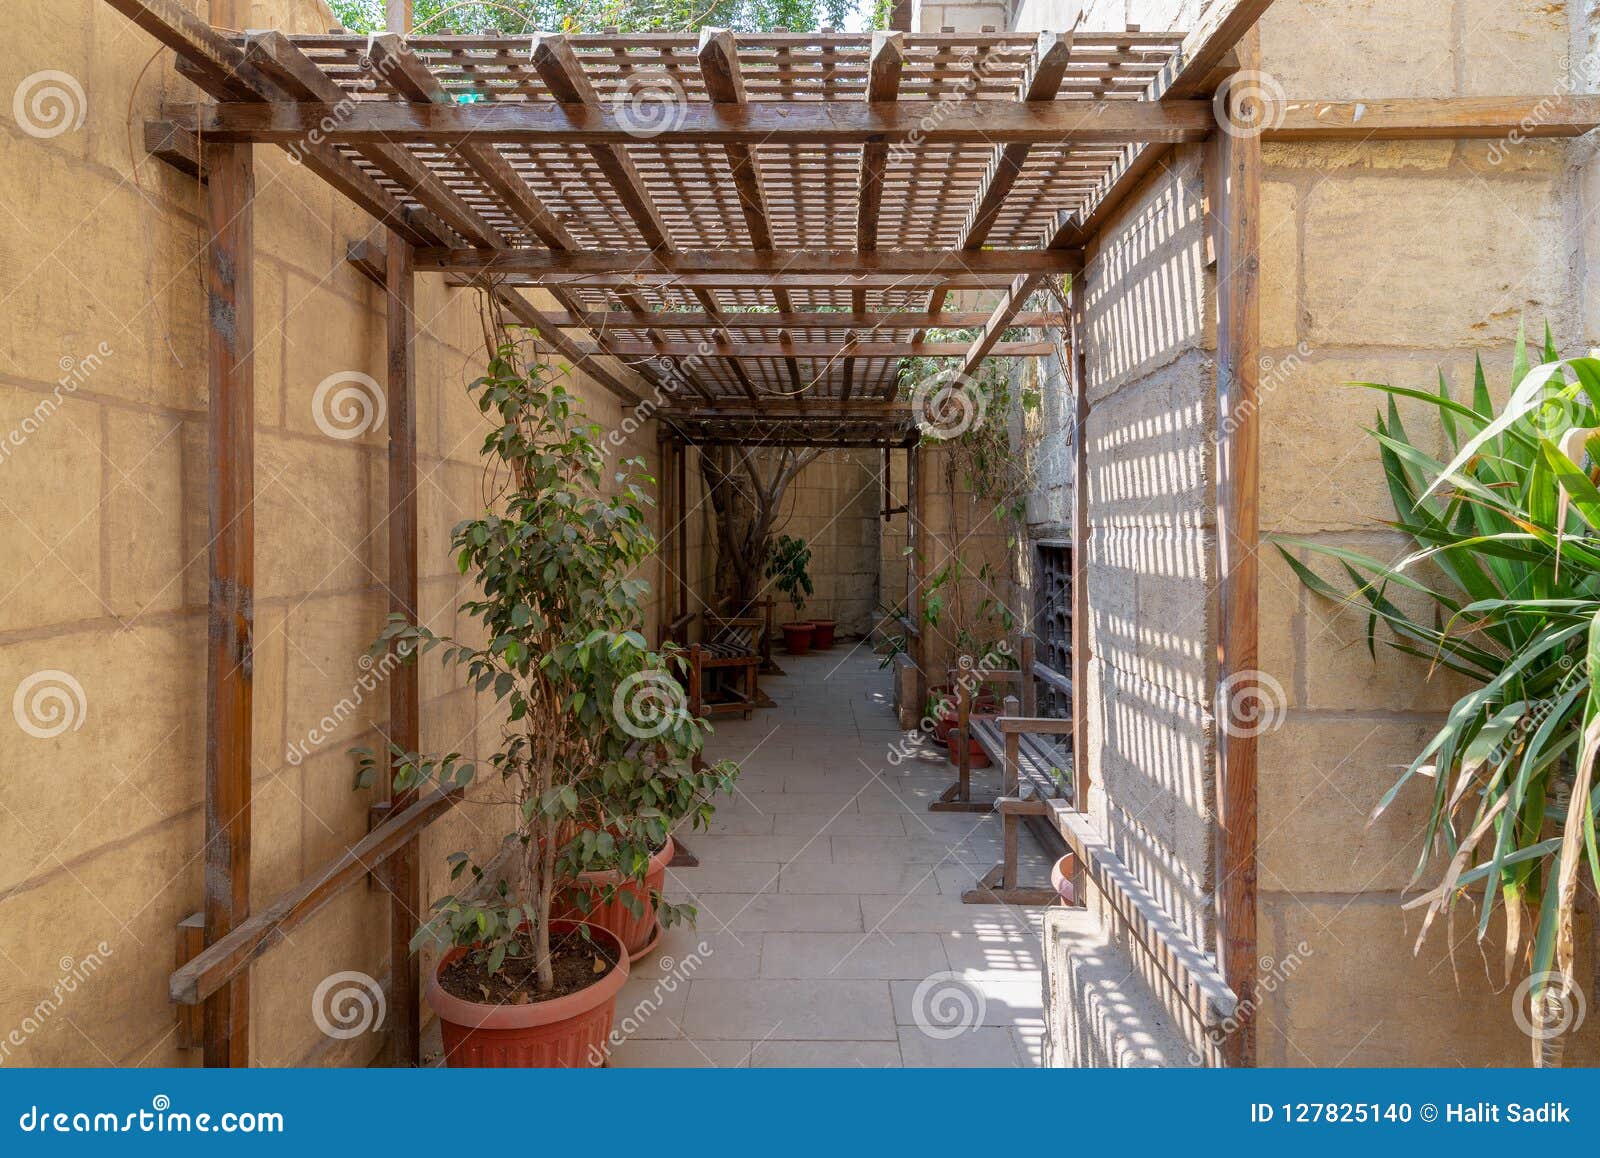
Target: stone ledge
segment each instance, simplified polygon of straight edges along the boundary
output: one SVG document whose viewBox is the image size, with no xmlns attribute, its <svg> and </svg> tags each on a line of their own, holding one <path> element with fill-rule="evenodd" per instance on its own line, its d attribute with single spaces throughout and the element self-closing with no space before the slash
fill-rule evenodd
<svg viewBox="0 0 1600 1158">
<path fill-rule="evenodd" d="M 1090 911 L 1072 908 L 1050 908 L 1045 913 L 1043 931 L 1044 958 L 1043 987 L 1046 1028 L 1043 1065 L 1053 1068 L 1163 1068 L 1189 1066 L 1193 1055 L 1177 1025 L 1140 978 L 1137 967 L 1123 948 L 1115 944 Z"/>
</svg>

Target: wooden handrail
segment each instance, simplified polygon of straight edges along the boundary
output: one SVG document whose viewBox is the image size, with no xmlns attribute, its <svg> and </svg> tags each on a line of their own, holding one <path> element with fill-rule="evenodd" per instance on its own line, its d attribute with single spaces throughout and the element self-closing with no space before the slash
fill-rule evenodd
<svg viewBox="0 0 1600 1158">
<path fill-rule="evenodd" d="M 342 892 L 363 880 L 367 873 L 396 852 L 401 850 L 436 818 L 461 800 L 461 790 L 437 790 L 379 826 L 318 872 L 301 881 L 172 973 L 169 979 L 170 1000 L 183 1005 L 200 1004 Z"/>
</svg>

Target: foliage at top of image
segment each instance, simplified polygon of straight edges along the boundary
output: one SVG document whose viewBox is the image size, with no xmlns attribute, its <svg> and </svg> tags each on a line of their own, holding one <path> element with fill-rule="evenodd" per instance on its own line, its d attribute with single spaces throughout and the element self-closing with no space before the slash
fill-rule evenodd
<svg viewBox="0 0 1600 1158">
<path fill-rule="evenodd" d="M 696 32 L 703 27 L 724 27 L 744 32 L 763 32 L 783 28 L 800 32 L 820 29 L 861 30 L 870 14 L 861 9 L 855 0 L 491 0 L 415 0 L 413 23 L 418 32 L 437 34 L 525 34 L 533 32 L 591 33 L 613 28 L 621 32 L 672 31 Z M 360 34 L 385 31 L 385 0 L 329 0 L 333 11 L 344 27 Z"/>
<path fill-rule="evenodd" d="M 1536 367 L 1519 332 L 1508 402 L 1497 413 L 1480 359 L 1470 399 L 1457 401 L 1441 373 L 1437 392 L 1375 383 L 1354 383 L 1388 396 L 1372 430 L 1396 514 L 1389 526 L 1412 539 L 1415 547 L 1393 563 L 1320 543 L 1279 537 L 1277 548 L 1309 589 L 1331 601 L 1366 608 L 1368 646 L 1375 658 L 1378 624 L 1393 633 L 1388 646 L 1464 676 L 1477 686 L 1454 703 L 1444 724 L 1377 804 L 1375 816 L 1390 808 L 1407 785 L 1423 784 L 1431 797 L 1415 881 L 1432 885 L 1408 905 L 1425 910 L 1422 932 L 1463 905 L 1477 908 L 1477 937 L 1486 939 L 1497 906 L 1506 914 L 1506 974 L 1528 978 L 1536 1064 L 1560 1064 L 1562 1010 L 1577 989 L 1574 924 L 1585 860 L 1591 884 L 1600 889 L 1600 851 L 1596 838 L 1596 758 L 1600 751 L 1600 428 L 1600 358 L 1559 359 L 1547 332 L 1544 354 Z M 1448 462 L 1424 448 L 1439 444 L 1434 426 L 1413 439 L 1396 403 L 1422 403 L 1443 429 Z M 1290 551 L 1330 561 L 1355 588 L 1344 593 Z"/>
</svg>

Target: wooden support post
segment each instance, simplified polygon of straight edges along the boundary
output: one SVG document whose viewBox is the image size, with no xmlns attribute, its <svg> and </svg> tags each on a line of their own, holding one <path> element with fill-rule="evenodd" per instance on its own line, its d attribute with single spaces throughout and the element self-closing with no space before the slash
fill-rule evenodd
<svg viewBox="0 0 1600 1158">
<path fill-rule="evenodd" d="M 175 963 L 179 970 L 202 953 L 205 947 L 205 922 L 203 913 L 196 911 L 178 924 Z M 202 1010 L 197 1005 L 180 1005 L 176 1007 L 176 1028 L 175 1043 L 179 1049 L 197 1049 L 203 1047 L 203 1033 Z"/>
<path fill-rule="evenodd" d="M 208 335 L 208 443 L 209 593 L 205 829 L 205 942 L 212 945 L 247 917 L 249 909 L 252 757 L 251 734 L 254 546 L 253 489 L 254 384 L 253 379 L 253 159 L 251 145 L 206 146 L 208 242 L 205 271 Z M 242 973 L 206 1002 L 203 1013 L 204 1063 L 210 1067 L 241 1067 L 249 1065 L 249 978 Z"/>
<path fill-rule="evenodd" d="M 680 442 L 677 446 L 675 465 L 676 500 L 675 505 L 677 562 L 677 592 L 679 617 L 687 615 L 689 606 L 688 561 L 688 550 L 687 467 L 688 445 Z"/>
<path fill-rule="evenodd" d="M 1031 631 L 1024 630 L 1020 634 L 1020 641 L 1018 662 L 1020 693 L 1021 691 L 1020 709 L 1022 716 L 1033 717 L 1038 716 L 1037 703 L 1037 687 L 1033 671 L 1036 659 L 1036 639 Z M 1011 715 L 1017 714 L 1008 710 L 1006 714 Z"/>
<path fill-rule="evenodd" d="M 1217 130 L 1209 141 L 1212 223 L 1217 245 L 1217 419 L 1217 523 L 1219 530 L 1219 600 L 1217 790 L 1220 836 L 1218 928 L 1224 977 L 1238 1000 L 1237 1029 L 1223 1042 L 1223 1057 L 1232 1066 L 1254 1065 L 1257 952 L 1256 914 L 1257 766 L 1255 730 L 1232 716 L 1233 704 L 1249 699 L 1247 689 L 1257 676 L 1259 507 L 1259 207 L 1262 177 L 1261 137 Z M 1238 41 L 1240 69 L 1259 69 L 1259 34 L 1253 29 Z"/>
<path fill-rule="evenodd" d="M 1090 537 L 1088 440 L 1087 425 L 1090 413 L 1086 354 L 1087 340 L 1086 297 L 1082 275 L 1074 275 L 1070 290 L 1070 371 L 1075 403 L 1074 454 L 1074 511 L 1071 533 L 1071 632 L 1073 747 L 1073 805 L 1078 812 L 1087 812 L 1091 761 L 1087 731 L 1089 675 L 1091 657 L 1088 643 L 1090 614 L 1087 579 Z"/>
<path fill-rule="evenodd" d="M 386 246 L 389 441 L 388 446 L 388 510 L 389 610 L 415 624 L 418 614 L 418 503 L 413 250 L 408 242 L 392 231 Z M 417 840 L 413 839 L 390 858 L 386 870 L 390 899 L 390 950 L 391 994 L 389 1010 L 393 1062 L 403 1067 L 420 1064 L 420 977 L 418 961 L 409 944 L 420 917 L 421 903 Z M 421 750 L 419 666 L 413 661 L 398 668 L 389 678 L 389 740 L 407 752 Z M 399 815 L 417 801 L 416 789 L 397 791 L 390 782 L 391 815 Z"/>
</svg>

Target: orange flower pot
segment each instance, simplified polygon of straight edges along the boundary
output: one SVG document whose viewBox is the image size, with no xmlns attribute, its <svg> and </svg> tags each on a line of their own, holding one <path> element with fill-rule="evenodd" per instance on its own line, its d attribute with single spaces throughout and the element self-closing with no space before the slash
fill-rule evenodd
<svg viewBox="0 0 1600 1158">
<path fill-rule="evenodd" d="M 466 948 L 456 948 L 443 956 L 426 987 L 426 1002 L 440 1017 L 446 1065 L 453 1068 L 596 1068 L 605 1064 L 616 999 L 629 974 L 629 962 L 618 937 L 603 928 L 591 927 L 591 937 L 616 957 L 617 964 L 595 984 L 577 992 L 547 1001 L 520 1005 L 498 1005 L 467 1001 L 447 993 L 438 982 L 438 973 L 465 954 Z M 577 921 L 552 922 L 552 933 L 557 935 L 577 929 Z"/>
<path fill-rule="evenodd" d="M 557 897 L 554 907 L 556 918 L 588 922 L 612 933 L 623 943 L 632 961 L 637 961 L 649 951 L 659 939 L 661 930 L 651 895 L 663 891 L 666 870 L 676 851 L 670 835 L 663 848 L 651 855 L 644 883 L 632 882 L 623 886 L 620 891 L 637 897 L 643 903 L 643 912 L 636 916 L 619 895 L 607 904 L 598 904 L 598 898 L 605 885 L 619 883 L 622 874 L 615 870 L 584 873 L 580 879 L 581 884 Z M 586 890 L 597 902 L 583 915 L 572 894 Z"/>
</svg>

